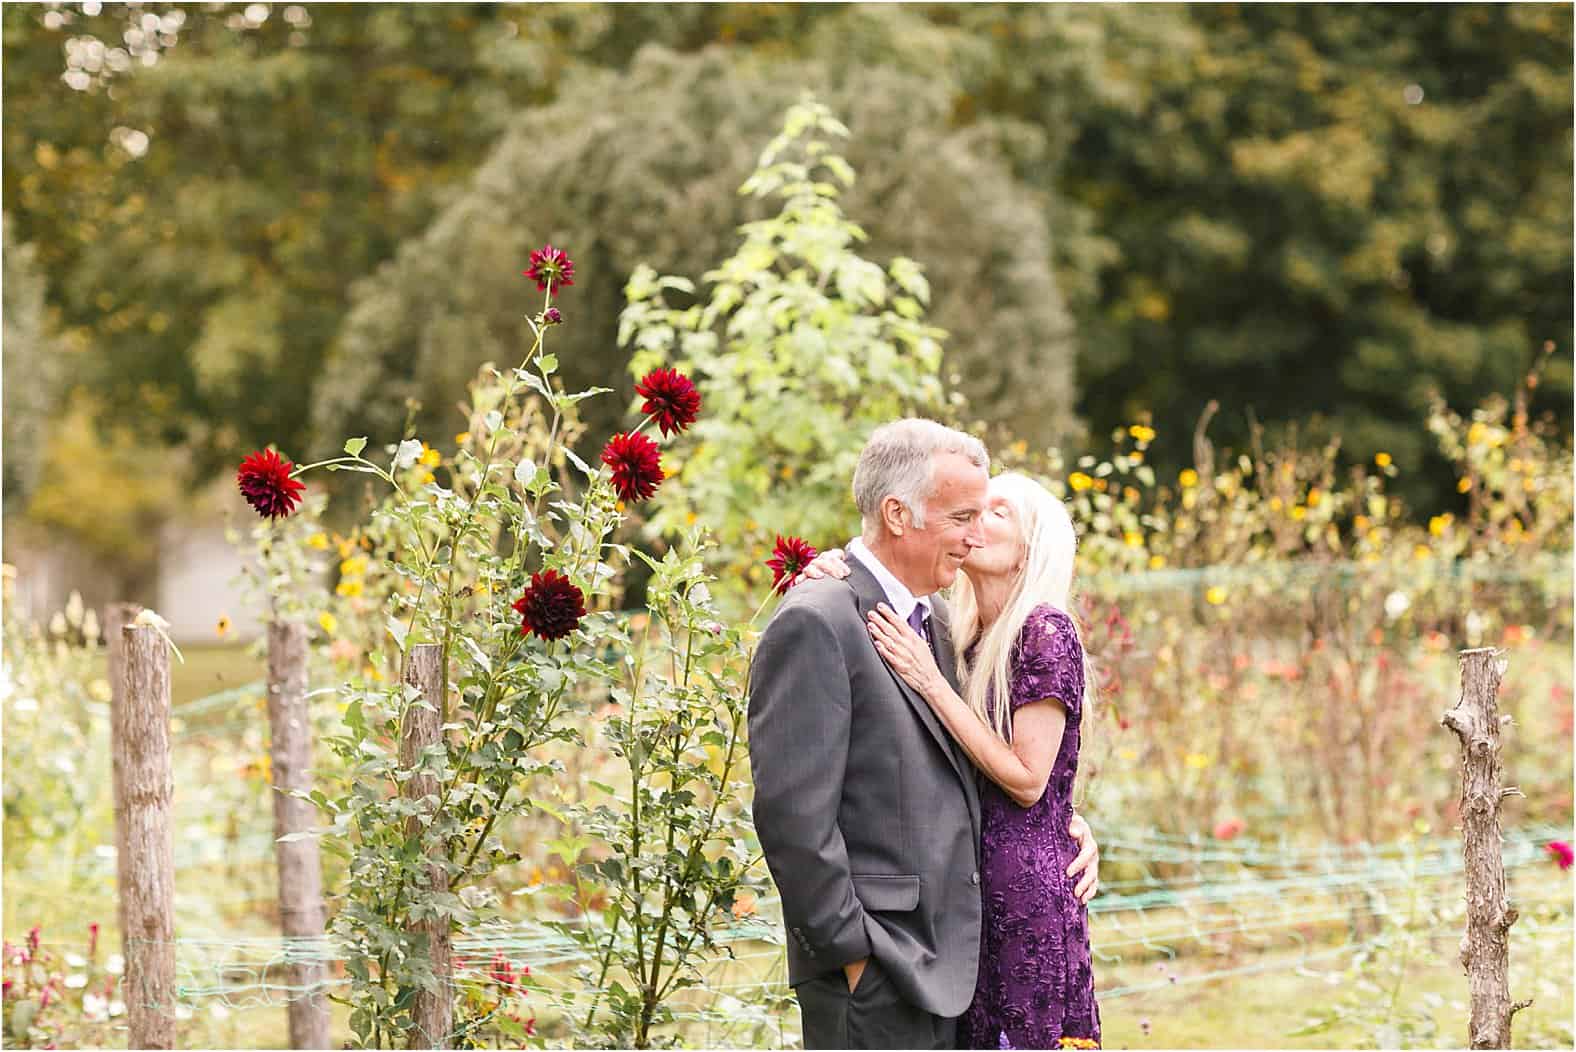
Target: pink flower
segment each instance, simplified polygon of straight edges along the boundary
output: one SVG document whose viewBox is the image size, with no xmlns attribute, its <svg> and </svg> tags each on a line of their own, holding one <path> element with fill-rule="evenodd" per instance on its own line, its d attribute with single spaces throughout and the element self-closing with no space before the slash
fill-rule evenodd
<svg viewBox="0 0 1576 1052">
<path fill-rule="evenodd" d="M 773 588 L 782 595 L 791 587 L 795 579 L 817 556 L 818 550 L 802 539 L 794 536 L 784 537 L 779 534 L 776 539 L 773 555 L 765 564 L 773 571 Z"/>
<path fill-rule="evenodd" d="M 684 431 L 696 420 L 701 403 L 701 397 L 694 384 L 687 376 L 672 369 L 656 369 L 647 374 L 635 387 L 636 394 L 645 399 L 641 412 L 654 418 L 665 436 Z"/>
<path fill-rule="evenodd" d="M 622 433 L 613 436 L 604 448 L 600 460 L 612 469 L 612 483 L 622 501 L 634 503 L 649 499 L 666 476 L 660 464 L 660 453 L 656 443 L 641 433 Z"/>
<path fill-rule="evenodd" d="M 562 250 L 555 249 L 550 243 L 539 250 L 535 250 L 530 253 L 530 265 L 523 275 L 537 283 L 539 290 L 556 292 L 559 288 L 573 285 L 574 263 Z"/>
<path fill-rule="evenodd" d="M 1219 840 L 1228 841 L 1242 833 L 1245 828 L 1245 824 L 1240 818 L 1229 818 L 1217 823 L 1213 830 L 1214 837 Z"/>
<path fill-rule="evenodd" d="M 1546 850 L 1562 870 L 1568 870 L 1576 860 L 1576 855 L 1570 843 L 1562 841 L 1550 841 L 1546 846 Z"/>
<path fill-rule="evenodd" d="M 237 472 L 237 484 L 245 499 L 259 515 L 273 519 L 290 515 L 300 501 L 305 486 L 290 476 L 295 467 L 292 462 L 282 458 L 273 450 L 257 451 L 244 459 Z"/>
</svg>

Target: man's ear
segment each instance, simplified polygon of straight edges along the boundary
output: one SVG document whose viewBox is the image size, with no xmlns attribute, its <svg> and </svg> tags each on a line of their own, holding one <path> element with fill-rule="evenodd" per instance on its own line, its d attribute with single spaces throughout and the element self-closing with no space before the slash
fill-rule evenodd
<svg viewBox="0 0 1576 1052">
<path fill-rule="evenodd" d="M 896 496 L 888 496 L 882 500 L 881 509 L 881 514 L 883 522 L 889 533 L 895 536 L 902 536 L 911 525 L 908 510 Z"/>
</svg>

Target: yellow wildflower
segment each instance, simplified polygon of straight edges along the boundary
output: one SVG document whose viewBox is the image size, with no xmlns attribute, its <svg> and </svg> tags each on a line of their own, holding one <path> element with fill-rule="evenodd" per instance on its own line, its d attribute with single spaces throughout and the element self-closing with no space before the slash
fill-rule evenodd
<svg viewBox="0 0 1576 1052">
<path fill-rule="evenodd" d="M 1278 512 L 1283 507 L 1283 503 L 1280 497 L 1272 497 L 1269 503 L 1270 510 Z"/>
<path fill-rule="evenodd" d="M 454 436 L 454 441 L 457 446 L 464 446 L 471 440 L 471 434 L 467 431 L 459 433 Z"/>
<path fill-rule="evenodd" d="M 1185 763 L 1188 768 L 1197 770 L 1201 770 L 1211 765 L 1212 761 L 1208 755 L 1196 752 L 1186 754 Z"/>
<path fill-rule="evenodd" d="M 1132 425 L 1129 429 L 1130 436 L 1140 443 L 1150 443 L 1156 436 L 1156 432 L 1151 428 L 1141 425 Z"/>
<path fill-rule="evenodd" d="M 787 480 L 792 479 L 795 475 L 795 468 L 791 465 L 784 465 L 780 470 L 779 474 L 782 479 Z"/>
<path fill-rule="evenodd" d="M 698 515 L 692 511 L 691 512 L 687 512 L 685 517 L 686 525 L 693 526 L 698 520 Z"/>
<path fill-rule="evenodd" d="M 343 577 L 359 577 L 365 575 L 368 565 L 367 557 L 360 555 L 343 560 L 340 565 L 340 572 Z"/>
<path fill-rule="evenodd" d="M 426 485 L 435 482 L 435 475 L 430 471 L 424 471 L 421 476 L 418 482 L 419 485 Z"/>
<path fill-rule="evenodd" d="M 1150 557 L 1148 565 L 1150 569 L 1162 569 L 1166 564 L 1166 560 L 1164 556 L 1159 554 L 1155 554 Z"/>
<path fill-rule="evenodd" d="M 318 621 L 319 624 L 327 635 L 332 636 L 337 633 L 337 618 L 333 613 L 326 611 L 319 614 Z"/>
<path fill-rule="evenodd" d="M 1182 471 L 1179 476 L 1179 481 L 1182 487 L 1189 488 L 1197 486 L 1199 478 L 1197 471 L 1190 468 Z"/>
<path fill-rule="evenodd" d="M 1432 557 L 1432 551 L 1427 545 L 1419 544 L 1415 546 L 1413 554 L 1414 559 L 1421 561 L 1426 560 Z"/>
<path fill-rule="evenodd" d="M 440 452 L 423 442 L 422 452 L 418 459 L 418 463 L 427 467 L 432 467 L 437 466 L 442 463 L 442 457 Z"/>
<path fill-rule="evenodd" d="M 1321 490 L 1316 487 L 1309 490 L 1306 501 L 1308 508 L 1317 507 L 1322 500 L 1323 495 Z"/>
<path fill-rule="evenodd" d="M 327 536 L 324 532 L 320 531 L 311 535 L 306 542 L 309 547 L 318 550 L 326 550 L 329 545 Z"/>
<path fill-rule="evenodd" d="M 1467 441 L 1469 445 L 1477 445 L 1482 443 L 1487 436 L 1488 428 L 1481 422 L 1474 422 L 1469 429 L 1467 436 Z"/>
<path fill-rule="evenodd" d="M 1028 447 L 1026 441 L 1021 439 L 1013 442 L 1009 447 L 1012 453 L 1021 457 L 1027 454 Z"/>
<path fill-rule="evenodd" d="M 1081 492 L 1090 489 L 1094 484 L 1094 480 L 1088 475 L 1082 472 L 1073 472 L 1068 479 L 1069 484 L 1075 492 Z"/>
<path fill-rule="evenodd" d="M 1124 541 L 1127 546 L 1133 548 L 1141 547 L 1143 543 L 1143 538 L 1140 533 L 1133 531 L 1127 531 L 1124 535 Z"/>
<path fill-rule="evenodd" d="M 1451 525 L 1453 521 L 1453 515 L 1446 513 L 1431 518 L 1428 525 L 1429 533 L 1435 537 L 1441 537 Z"/>
<path fill-rule="evenodd" d="M 1365 531 L 1369 528 L 1370 522 L 1369 518 L 1365 515 L 1360 514 L 1354 517 L 1353 524 L 1354 528 L 1359 531 Z"/>
<path fill-rule="evenodd" d="M 1214 586 L 1209 588 L 1205 595 L 1206 601 L 1212 605 L 1221 605 L 1227 600 L 1227 593 L 1221 586 Z"/>
<path fill-rule="evenodd" d="M 1296 505 L 1291 509 L 1290 514 L 1293 519 L 1299 521 L 1303 520 L 1307 514 L 1307 508 L 1301 505 Z"/>
<path fill-rule="evenodd" d="M 1459 493 L 1467 493 L 1472 489 L 1473 483 L 1471 479 L 1464 477 L 1458 481 L 1456 488 Z"/>
<path fill-rule="evenodd" d="M 1376 465 L 1381 468 L 1389 467 L 1392 463 L 1392 458 L 1390 454 L 1386 452 L 1377 452 L 1374 458 Z"/>
<path fill-rule="evenodd" d="M 336 587 L 336 594 L 346 597 L 362 596 L 364 589 L 363 582 L 358 578 L 346 578 L 339 581 Z"/>
<path fill-rule="evenodd" d="M 1140 494 L 1138 490 L 1130 485 L 1123 488 L 1123 500 L 1130 504 L 1136 504 L 1140 499 Z"/>
<path fill-rule="evenodd" d="M 232 625 L 230 618 L 226 615 L 221 614 L 217 620 L 215 627 L 216 635 L 221 639 L 227 636 L 231 629 Z"/>
<path fill-rule="evenodd" d="M 339 555 L 341 559 L 347 558 L 356 547 L 356 541 L 354 537 L 346 538 L 336 534 L 335 539 L 335 544 Z"/>
</svg>

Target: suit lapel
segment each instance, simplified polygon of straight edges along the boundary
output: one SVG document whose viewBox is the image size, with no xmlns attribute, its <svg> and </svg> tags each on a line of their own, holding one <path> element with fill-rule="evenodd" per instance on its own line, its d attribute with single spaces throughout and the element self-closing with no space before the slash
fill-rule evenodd
<svg viewBox="0 0 1576 1052">
<path fill-rule="evenodd" d="M 923 697 L 911 688 L 903 678 L 887 666 L 889 674 L 912 709 L 933 737 L 964 785 L 971 802 L 971 812 L 977 807 L 972 782 L 972 774 L 960 760 L 951 737 Z M 886 597 L 878 581 L 857 559 L 852 559 L 850 582 L 856 594 L 858 608 L 862 618 L 867 618 Z M 933 638 L 937 639 L 938 651 L 940 647 L 939 637 L 933 634 L 937 623 L 932 620 Z M 943 672 L 951 678 L 944 663 Z M 950 654 L 950 639 L 945 646 Z"/>
<path fill-rule="evenodd" d="M 962 687 L 958 680 L 955 650 L 950 627 L 950 612 L 945 601 L 937 597 L 932 597 L 931 633 L 938 662 L 945 678 L 962 697 Z M 975 833 L 975 843 L 979 843 L 982 823 L 977 781 L 972 764 L 967 758 L 959 744 L 948 735 L 948 740 L 954 755 L 954 763 L 962 773 Z"/>
</svg>

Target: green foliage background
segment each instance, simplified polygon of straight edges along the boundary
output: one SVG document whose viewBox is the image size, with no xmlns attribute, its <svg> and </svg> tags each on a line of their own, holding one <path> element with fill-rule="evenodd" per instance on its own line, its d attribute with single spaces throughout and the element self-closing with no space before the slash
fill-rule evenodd
<svg viewBox="0 0 1576 1052">
<path fill-rule="evenodd" d="M 991 435 L 1074 446 L 1141 418 L 1157 426 L 1151 463 L 1173 471 L 1190 460 L 1192 423 L 1212 397 L 1224 407 L 1211 436 L 1240 449 L 1256 420 L 1314 442 L 1338 434 L 1352 463 L 1389 451 L 1404 472 L 1398 489 L 1423 513 L 1462 508 L 1423 426 L 1431 390 L 1460 407 L 1510 387 L 1550 340 L 1555 347 L 1531 408 L 1571 421 L 1572 21 L 1565 5 L 559 5 L 270 6 L 255 24 L 240 5 L 109 5 L 90 17 L 77 5 L 8 5 L 3 13 L 6 273 L 24 292 L 7 298 L 7 514 L 17 513 L 50 451 L 13 406 L 78 407 L 104 425 L 73 448 L 119 469 L 166 448 L 179 486 L 194 490 L 267 441 L 300 458 L 361 427 L 393 442 L 418 398 L 428 423 L 447 415 L 477 364 L 518 346 L 522 322 L 510 312 L 526 250 L 550 239 L 569 247 L 585 279 L 563 302 L 578 317 L 563 354 L 569 383 L 608 382 L 627 361 L 615 338 L 623 282 L 641 260 L 662 272 L 697 275 L 756 213 L 734 192 L 786 103 L 811 86 L 853 130 L 848 214 L 868 225 L 870 259 L 915 258 L 932 282 L 931 320 L 950 332 L 942 376 Z M 142 508 L 83 538 L 115 554 Z"/>
</svg>

